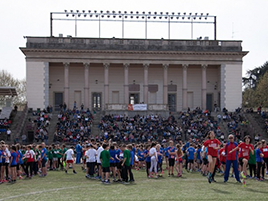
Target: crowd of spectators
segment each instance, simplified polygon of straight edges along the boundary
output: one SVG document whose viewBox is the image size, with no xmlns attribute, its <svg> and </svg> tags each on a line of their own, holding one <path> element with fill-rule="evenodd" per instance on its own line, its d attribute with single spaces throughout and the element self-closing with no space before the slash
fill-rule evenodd
<svg viewBox="0 0 268 201">
<path fill-rule="evenodd" d="M 100 132 L 98 136 L 99 140 L 104 140 L 111 139 L 114 141 L 137 142 L 137 143 L 151 141 L 155 141 L 164 142 L 170 139 L 177 141 L 185 140 L 192 137 L 195 141 L 199 141 L 204 139 L 208 131 L 213 130 L 217 133 L 219 138 L 222 134 L 220 128 L 217 121 L 210 115 L 209 111 L 202 111 L 199 107 L 194 110 L 189 110 L 186 112 L 181 112 L 174 116 L 172 115 L 166 118 L 156 114 L 147 115 L 145 116 L 137 115 L 133 117 L 129 117 L 124 115 L 107 115 L 102 118 L 99 126 Z"/>
<path fill-rule="evenodd" d="M 86 110 L 80 110 L 77 108 L 72 109 L 74 110 L 69 110 L 63 107 L 58 115 L 58 123 L 57 123 L 54 135 L 54 140 L 52 141 L 56 142 L 75 143 L 79 141 L 82 141 L 86 139 L 90 136 L 91 132 L 93 116 L 90 111 L 89 109 L 85 111 Z"/>
</svg>

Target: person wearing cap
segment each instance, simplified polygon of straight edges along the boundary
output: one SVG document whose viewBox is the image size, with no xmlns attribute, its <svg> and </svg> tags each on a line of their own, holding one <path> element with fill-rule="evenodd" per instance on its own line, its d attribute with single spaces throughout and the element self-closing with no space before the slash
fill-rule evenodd
<svg viewBox="0 0 268 201">
<path fill-rule="evenodd" d="M 237 142 L 234 142 L 234 137 L 233 135 L 229 135 L 228 137 L 229 141 L 225 146 L 224 148 L 226 156 L 226 168 L 224 174 L 224 182 L 227 182 L 229 177 L 230 169 L 232 163 L 235 175 L 236 180 L 240 183 L 241 183 L 239 176 L 238 166 L 237 153 L 235 152 L 230 152 L 233 150 L 238 146 Z"/>
</svg>

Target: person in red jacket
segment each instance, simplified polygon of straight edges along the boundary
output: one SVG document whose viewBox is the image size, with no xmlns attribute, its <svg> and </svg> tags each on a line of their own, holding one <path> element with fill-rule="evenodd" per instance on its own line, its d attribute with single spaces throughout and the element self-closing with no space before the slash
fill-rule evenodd
<svg viewBox="0 0 268 201">
<path fill-rule="evenodd" d="M 220 148 L 221 143 L 220 142 L 219 140 L 215 139 L 215 135 L 213 131 L 209 131 L 208 134 L 208 140 L 207 140 L 203 143 L 204 147 L 207 147 L 207 155 L 209 163 L 209 167 L 208 182 L 211 183 L 212 179 L 212 175 L 214 171 L 215 166 L 218 156 L 218 151 Z"/>
<path fill-rule="evenodd" d="M 247 166 L 249 158 L 250 152 L 253 154 L 254 154 L 254 148 L 252 144 L 250 144 L 251 140 L 251 137 L 247 135 L 247 136 L 244 137 L 244 142 L 241 142 L 237 147 L 230 151 L 231 152 L 233 152 L 239 149 L 240 148 L 239 158 L 239 162 L 242 167 L 242 169 L 241 174 L 244 179 L 247 175 Z"/>
<path fill-rule="evenodd" d="M 225 145 L 224 150 L 225 148 L 226 162 L 226 168 L 224 174 L 224 182 L 227 182 L 229 177 L 230 169 L 232 163 L 235 175 L 236 180 L 240 183 L 241 183 L 239 176 L 238 165 L 237 155 L 237 151 L 231 151 L 234 150 L 237 146 L 238 148 L 238 144 L 235 142 L 234 141 L 234 137 L 233 135 L 230 135 L 228 136 L 229 142 Z"/>
<path fill-rule="evenodd" d="M 264 162 L 262 170 L 262 177 L 264 177 L 265 173 L 265 163 L 266 165 L 266 174 L 268 174 L 268 149 L 267 142 L 264 140 L 260 141 L 262 142 L 262 148 L 260 149 L 263 154 L 264 154 L 263 158 Z"/>
</svg>

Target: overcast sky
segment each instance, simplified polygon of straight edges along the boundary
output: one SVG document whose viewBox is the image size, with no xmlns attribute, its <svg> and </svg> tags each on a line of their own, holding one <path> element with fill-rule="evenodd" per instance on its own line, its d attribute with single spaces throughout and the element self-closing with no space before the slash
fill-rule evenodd
<svg viewBox="0 0 268 201">
<path fill-rule="evenodd" d="M 22 36 L 50 36 L 50 31 L 49 16 L 50 12 L 62 12 L 65 10 L 81 10 L 126 11 L 167 12 L 206 13 L 217 16 L 217 40 L 242 40 L 243 51 L 250 51 L 248 55 L 243 58 L 243 75 L 245 75 L 246 71 L 262 65 L 268 60 L 267 48 L 268 46 L 268 17 L 267 12 L 268 4 L 268 0 L 164 0 L 96 0 L 48 0 L 44 1 L 34 0 L 18 0 L 8 1 L 0 0 L 1 16 L 0 49 L 1 69 L 5 69 L 9 72 L 16 78 L 22 79 L 26 77 L 25 58 L 19 47 L 25 47 L 27 41 Z M 78 22 L 77 31 L 79 37 L 98 37 L 98 24 L 95 22 Z M 171 38 L 180 39 L 191 39 L 191 25 L 171 24 Z M 144 38 L 144 23 L 125 23 L 125 38 Z M 116 37 L 120 38 L 122 34 L 120 23 L 101 23 L 101 37 Z M 148 38 L 168 38 L 167 25 L 152 23 L 148 25 Z M 74 22 L 63 22 L 55 21 L 54 26 L 54 37 L 61 33 L 65 36 L 70 35 L 75 36 Z M 195 25 L 193 32 L 193 38 L 208 36 L 213 39 L 213 25 Z"/>
</svg>

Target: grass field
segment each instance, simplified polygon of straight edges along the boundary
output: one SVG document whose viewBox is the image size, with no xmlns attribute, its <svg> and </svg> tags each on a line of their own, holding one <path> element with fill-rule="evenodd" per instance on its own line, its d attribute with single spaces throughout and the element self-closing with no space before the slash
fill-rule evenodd
<svg viewBox="0 0 268 201">
<path fill-rule="evenodd" d="M 62 171 L 55 171 L 49 172 L 47 177 L 41 179 L 37 176 L 30 180 L 20 180 L 15 184 L 0 184 L 0 200 L 17 200 L 21 201 L 26 200 L 71 200 L 144 200 L 252 200 L 268 200 L 268 179 L 263 182 L 256 182 L 258 181 L 248 179 L 246 187 L 237 183 L 234 178 L 230 178 L 227 183 L 223 183 L 223 177 L 219 175 L 216 176 L 217 183 L 208 184 L 206 177 L 201 176 L 199 172 L 189 173 L 185 172 L 182 178 L 172 177 L 167 177 L 167 171 L 164 171 L 164 175 L 163 178 L 153 179 L 147 179 L 146 176 L 145 170 L 141 170 L 139 171 L 133 170 L 135 181 L 133 184 L 125 185 L 117 183 L 113 183 L 110 185 L 105 185 L 97 180 L 90 180 L 85 178 L 85 173 L 80 170 L 82 169 L 77 167 L 78 173 L 77 175 L 72 174 L 70 170 L 67 175 Z"/>
</svg>

